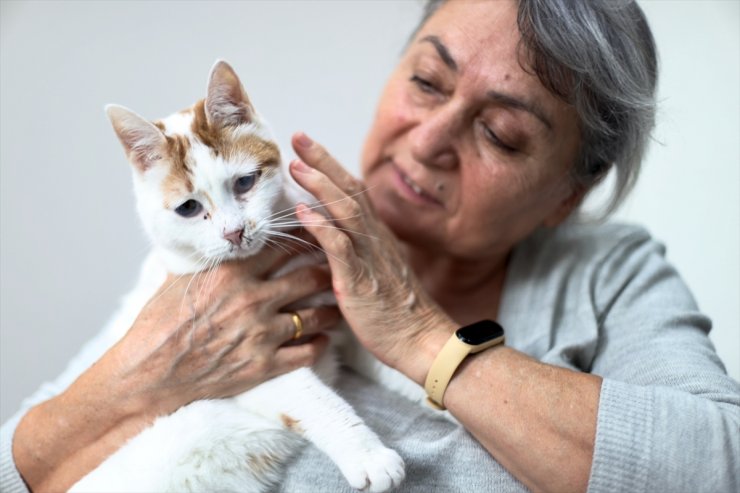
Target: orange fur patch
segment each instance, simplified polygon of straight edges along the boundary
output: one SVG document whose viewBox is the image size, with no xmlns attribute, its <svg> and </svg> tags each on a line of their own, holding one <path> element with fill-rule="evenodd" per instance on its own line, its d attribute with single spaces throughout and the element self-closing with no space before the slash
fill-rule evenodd
<svg viewBox="0 0 740 493">
<path fill-rule="evenodd" d="M 189 151 L 191 147 L 190 142 L 187 137 L 180 135 L 165 135 L 167 152 L 170 164 L 170 171 L 168 175 L 164 180 L 162 184 L 162 190 L 165 197 L 165 207 L 169 209 L 169 197 L 186 195 L 193 192 L 194 188 L 191 177 L 192 172 Z"/>
<path fill-rule="evenodd" d="M 303 431 L 299 425 L 299 421 L 294 419 L 286 414 L 281 414 L 280 416 L 281 420 L 286 428 L 297 433 L 302 433 Z"/>
<path fill-rule="evenodd" d="M 248 454 L 246 458 L 247 463 L 250 469 L 259 473 L 265 473 L 276 469 L 279 465 L 279 461 L 272 455 L 268 453 L 258 455 Z"/>
<path fill-rule="evenodd" d="M 278 166 L 280 161 L 280 153 L 276 144 L 252 134 L 243 135 L 235 138 L 230 138 L 231 128 L 221 128 L 209 124 L 205 109 L 205 100 L 201 100 L 193 106 L 193 120 L 191 129 L 194 135 L 198 140 L 211 149 L 215 156 L 221 156 L 227 161 L 242 158 L 251 157 L 259 163 L 259 167 L 264 171 Z"/>
</svg>

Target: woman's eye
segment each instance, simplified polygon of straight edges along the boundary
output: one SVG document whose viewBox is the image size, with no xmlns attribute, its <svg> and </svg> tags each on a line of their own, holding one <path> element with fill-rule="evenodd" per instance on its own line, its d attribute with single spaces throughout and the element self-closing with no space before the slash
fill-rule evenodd
<svg viewBox="0 0 740 493">
<path fill-rule="evenodd" d="M 507 152 L 511 153 L 516 152 L 517 149 L 503 142 L 486 124 L 482 123 L 481 124 L 484 134 L 487 139 L 497 147 Z"/>
<path fill-rule="evenodd" d="M 200 213 L 203 209 L 202 205 L 198 201 L 191 199 L 189 199 L 175 209 L 175 212 L 181 216 L 187 218 L 192 217 Z"/>
<path fill-rule="evenodd" d="M 428 93 L 432 93 L 437 92 L 436 87 L 429 81 L 417 75 L 413 75 L 410 79 L 421 91 Z"/>
<path fill-rule="evenodd" d="M 234 186 L 234 192 L 238 195 L 243 194 L 249 191 L 254 185 L 260 173 L 258 172 L 252 174 L 240 177 L 236 180 Z"/>
</svg>

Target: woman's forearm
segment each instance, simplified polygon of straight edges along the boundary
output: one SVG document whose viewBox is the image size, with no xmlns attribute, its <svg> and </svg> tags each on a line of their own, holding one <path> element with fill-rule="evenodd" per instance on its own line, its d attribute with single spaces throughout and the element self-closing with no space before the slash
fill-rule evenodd
<svg viewBox="0 0 740 493">
<path fill-rule="evenodd" d="M 116 386 L 114 381 L 106 383 L 94 372 L 85 373 L 63 393 L 32 408 L 19 422 L 14 435 L 12 452 L 16 467 L 31 490 L 35 492 L 56 491 L 65 491 L 146 426 L 153 418 L 134 409 L 123 397 L 117 397 L 108 390 Z M 100 360 L 95 371 L 100 371 L 105 363 Z"/>
<path fill-rule="evenodd" d="M 467 358 L 450 383 L 444 398 L 445 404 L 450 411 L 481 444 L 507 469 L 533 491 L 562 492 L 586 491 L 592 462 L 601 382 L 599 377 L 541 363 L 511 348 L 499 347 Z"/>
<path fill-rule="evenodd" d="M 308 308 L 300 310 L 307 342 L 284 346 L 294 335 L 288 314 L 280 313 L 282 306 L 326 289 L 330 281 L 328 272 L 321 267 L 307 266 L 263 282 L 254 272 L 260 272 L 267 276 L 282 263 L 274 260 L 280 253 L 266 249 L 245 261 L 223 264 L 205 277 L 219 290 L 209 293 L 197 285 L 205 278 L 181 276 L 170 279 L 144 308 L 128 332 L 60 394 L 30 409 L 15 429 L 12 452 L 16 467 L 32 491 L 65 491 L 160 416 L 168 414 L 197 399 L 229 397 L 245 391 L 273 377 L 302 366 L 311 365 L 319 358 L 329 340 L 320 333 L 338 322 L 339 312 L 333 307 Z M 264 293 L 269 293 L 276 301 L 269 300 Z M 192 304 L 192 311 L 181 308 Z M 266 270 L 263 265 L 276 265 Z"/>
<path fill-rule="evenodd" d="M 444 394 L 444 404 L 451 413 L 481 444 L 498 462 L 534 492 L 586 492 L 592 463 L 601 383 L 600 377 L 542 363 L 514 349 L 504 346 L 497 346 L 477 354 L 470 354 L 457 369 Z M 396 345 L 403 354 L 392 358 L 395 368 L 423 386 L 432 363 L 458 325 L 444 316 L 429 314 L 425 323 L 434 329 L 426 332 L 406 349 L 402 344 Z"/>
</svg>

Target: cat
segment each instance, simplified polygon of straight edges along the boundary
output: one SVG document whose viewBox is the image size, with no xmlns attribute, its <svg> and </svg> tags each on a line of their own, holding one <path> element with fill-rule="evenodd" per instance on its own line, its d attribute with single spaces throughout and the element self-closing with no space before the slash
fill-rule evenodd
<svg viewBox="0 0 740 493">
<path fill-rule="evenodd" d="M 143 307 L 165 280 L 167 273 L 180 274 L 196 272 L 219 261 L 254 254 L 270 240 L 271 222 L 282 216 L 276 212 L 292 210 L 297 202 L 311 199 L 290 180 L 266 123 L 251 103 L 234 69 L 219 59 L 210 71 L 206 97 L 190 108 L 153 123 L 122 106 L 108 105 L 105 110 L 132 166 L 137 209 L 153 247 L 143 266 L 138 283 L 108 327 L 112 340 L 121 339 Z M 205 491 L 263 492 L 278 483 L 284 463 L 308 440 L 329 456 L 353 488 L 375 492 L 386 491 L 401 484 L 405 474 L 403 459 L 380 440 L 330 387 L 337 375 L 336 351 L 327 351 L 314 367 L 300 369 L 273 379 L 233 398 L 195 401 L 156 421 L 70 488 L 72 492 Z M 348 352 L 365 374 L 389 374 L 390 370 L 356 347 Z"/>
</svg>

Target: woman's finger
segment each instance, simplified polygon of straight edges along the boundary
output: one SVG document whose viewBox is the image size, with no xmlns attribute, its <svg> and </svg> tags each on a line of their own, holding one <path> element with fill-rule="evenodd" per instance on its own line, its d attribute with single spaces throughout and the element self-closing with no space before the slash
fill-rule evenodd
<svg viewBox="0 0 740 493">
<path fill-rule="evenodd" d="M 364 188 L 361 182 L 355 178 L 342 167 L 340 163 L 329 154 L 324 147 L 310 139 L 305 133 L 300 132 L 293 135 L 292 144 L 299 158 L 312 167 L 326 175 L 332 182 L 346 194 L 351 196 L 356 195 L 362 192 Z"/>
<path fill-rule="evenodd" d="M 297 302 L 309 296 L 322 292 L 331 288 L 331 273 L 327 264 L 321 264 L 297 268 L 297 269 L 280 276 L 267 282 L 264 289 L 269 289 L 272 295 L 270 303 L 274 308 L 278 309 L 290 304 Z"/>
<path fill-rule="evenodd" d="M 281 347 L 277 349 L 270 372 L 271 377 L 277 376 L 292 371 L 301 367 L 311 366 L 316 363 L 319 358 L 327 348 L 329 341 L 329 337 L 324 334 L 319 334 L 300 344 Z"/>
<path fill-rule="evenodd" d="M 339 187 L 326 175 L 317 169 L 312 168 L 300 160 L 294 160 L 290 166 L 293 176 L 299 184 L 318 199 L 331 216 L 334 222 L 351 233 L 361 232 L 365 229 L 364 220 L 365 210 L 356 196 L 349 195 Z"/>
<path fill-rule="evenodd" d="M 307 230 L 316 237 L 327 255 L 333 278 L 335 295 L 340 298 L 343 292 L 347 292 L 348 284 L 362 280 L 360 269 L 361 264 L 352 241 L 347 234 L 335 227 L 331 221 L 303 204 L 298 204 L 297 209 L 297 216 Z"/>
<path fill-rule="evenodd" d="M 279 314 L 277 323 L 280 328 L 275 332 L 277 342 L 281 344 L 299 340 L 304 341 L 338 324 L 341 318 L 339 310 L 335 307 L 313 307 Z M 298 317 L 297 321 L 294 317 L 294 314 Z"/>
<path fill-rule="evenodd" d="M 258 267 L 262 278 L 270 278 L 289 261 L 299 255 L 315 252 L 318 246 L 318 242 L 312 234 L 303 228 L 298 228 L 292 230 L 273 235 L 271 241 L 275 244 L 269 249 L 280 253 L 276 255 L 269 254 L 266 264 Z M 259 253 L 249 262 L 260 263 L 265 260 L 259 257 Z"/>
</svg>

